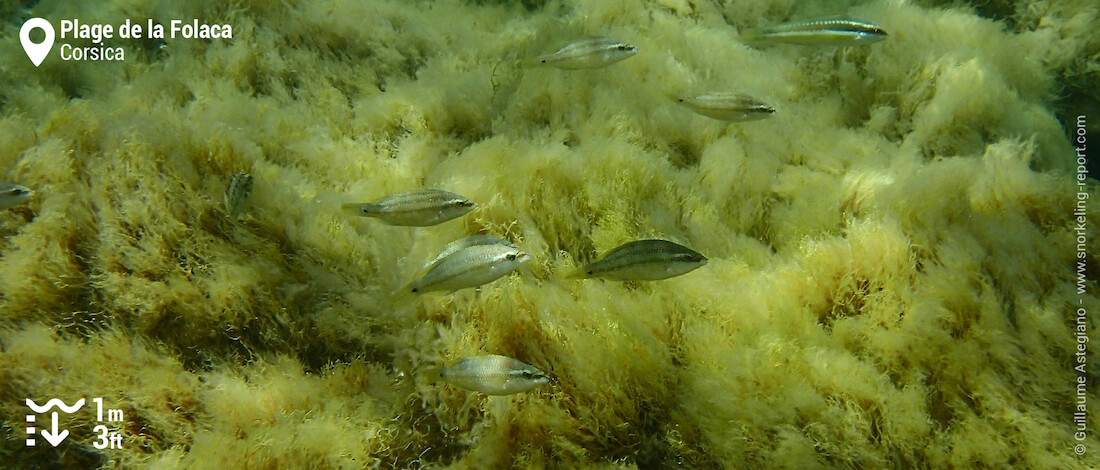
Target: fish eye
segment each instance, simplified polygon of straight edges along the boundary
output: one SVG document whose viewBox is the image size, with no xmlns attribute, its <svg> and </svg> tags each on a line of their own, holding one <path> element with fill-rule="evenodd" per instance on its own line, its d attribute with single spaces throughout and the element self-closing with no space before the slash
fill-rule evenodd
<svg viewBox="0 0 1100 470">
<path fill-rule="evenodd" d="M 512 261 L 516 259 L 517 257 L 518 256 L 514 253 L 510 253 L 506 255 L 506 259 L 510 261 Z"/>
<path fill-rule="evenodd" d="M 12 195 L 17 195 L 15 196 L 26 194 L 30 192 L 21 188 L 13 188 L 11 192 Z"/>
</svg>

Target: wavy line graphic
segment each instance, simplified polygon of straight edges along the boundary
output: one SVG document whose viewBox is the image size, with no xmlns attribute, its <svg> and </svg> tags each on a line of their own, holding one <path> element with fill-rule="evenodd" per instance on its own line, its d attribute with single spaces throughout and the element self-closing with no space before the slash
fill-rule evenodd
<svg viewBox="0 0 1100 470">
<path fill-rule="evenodd" d="M 65 405 L 61 400 L 56 398 L 48 400 L 45 405 L 40 406 L 35 403 L 31 399 L 27 398 L 26 403 L 27 406 L 37 413 L 44 413 L 54 406 L 56 406 L 66 413 L 72 413 L 78 410 L 86 403 L 84 398 L 80 399 L 70 407 Z"/>
</svg>

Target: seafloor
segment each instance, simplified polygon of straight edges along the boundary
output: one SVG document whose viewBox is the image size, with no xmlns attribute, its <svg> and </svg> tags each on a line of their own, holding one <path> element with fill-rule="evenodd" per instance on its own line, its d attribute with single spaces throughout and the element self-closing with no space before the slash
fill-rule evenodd
<svg viewBox="0 0 1100 470">
<path fill-rule="evenodd" d="M 0 179 L 32 187 L 35 197 L 0 214 L 0 459 L 6 468 L 836 468 L 1096 468 L 1100 451 L 1095 341 L 1076 372 L 1078 337 L 1097 338 L 1097 244 L 1084 248 L 1083 293 L 1077 290 L 1075 139 L 1079 128 L 1100 146 L 1100 8 L 1094 2 L 1054 1 L 952 3 L 898 0 L 863 2 L 620 0 L 494 2 L 450 1 L 7 1 L 0 3 Z M 191 21 L 232 25 L 233 39 L 109 39 L 106 46 L 125 48 L 124 62 L 63 62 L 56 49 L 36 68 L 19 47 L 19 27 L 30 17 L 103 23 Z M 535 259 L 519 273 L 480 288 L 392 303 L 389 297 L 447 242 L 477 232 L 514 240 Z M 666 281 L 635 283 L 565 279 L 565 275 L 616 246 L 639 238 L 665 238 L 691 247 L 711 259 L 702 269 Z M 512 356 L 550 373 L 553 383 L 525 394 L 496 398 L 424 380 L 422 370 L 479 353 Z M 340 213 L 339 205 L 422 187 L 444 188 L 478 201 L 478 209 L 461 219 L 426 228 L 396 227 Z M 876 22 L 890 34 L 886 41 L 861 47 L 745 46 L 737 37 L 746 28 L 823 15 L 846 15 Z M 637 45 L 638 55 L 603 69 L 574 71 L 521 66 L 526 60 L 589 34 L 613 37 Z M 694 114 L 667 97 L 718 91 L 747 92 L 776 106 L 773 119 L 730 124 Z M 82 410 L 59 418 L 70 437 L 57 446 L 26 447 L 25 399 L 89 400 Z M 255 178 L 241 219 L 230 218 L 222 203 L 227 180 L 240 170 Z M 1087 235 L 1096 237 L 1098 190 L 1088 182 Z M 121 436 L 122 449 L 99 449 L 99 424 Z M 125 415 L 122 421 L 97 421 L 94 398 Z M 1078 378 L 1085 383 L 1086 418 L 1076 423 Z"/>
</svg>

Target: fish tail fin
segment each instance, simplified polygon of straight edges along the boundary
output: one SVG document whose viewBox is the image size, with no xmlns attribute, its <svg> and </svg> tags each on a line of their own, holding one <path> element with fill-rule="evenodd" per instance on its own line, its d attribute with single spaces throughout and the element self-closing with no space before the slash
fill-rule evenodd
<svg viewBox="0 0 1100 470">
<path fill-rule="evenodd" d="M 550 55 L 543 55 L 535 57 L 530 57 L 525 59 L 521 59 L 516 62 L 516 66 L 520 68 L 532 68 L 539 67 L 547 65 L 550 59 Z"/>
<path fill-rule="evenodd" d="M 739 39 L 740 41 L 750 45 L 759 45 L 767 42 L 766 36 L 762 28 L 750 28 L 740 32 Z"/>
<path fill-rule="evenodd" d="M 684 96 L 682 94 L 669 90 L 665 90 L 661 92 L 664 97 L 674 102 L 681 102 L 684 100 Z"/>
<path fill-rule="evenodd" d="M 425 382 L 430 383 L 434 383 L 438 382 L 442 380 L 441 375 L 442 371 L 442 367 L 435 366 L 437 367 L 430 367 L 419 371 L 418 374 Z"/>
<path fill-rule="evenodd" d="M 564 279 L 584 279 L 590 276 L 584 268 L 579 268 L 564 276 Z"/>
<path fill-rule="evenodd" d="M 414 275 L 415 278 L 421 278 L 425 276 L 437 263 L 438 265 L 438 260 L 436 261 L 427 263 L 420 268 Z"/>
<path fill-rule="evenodd" d="M 377 210 L 377 205 L 369 203 L 344 203 L 340 205 L 340 210 L 351 215 L 366 216 L 372 216 Z"/>
<path fill-rule="evenodd" d="M 392 294 L 391 293 L 390 299 L 391 303 L 397 304 L 398 303 L 403 303 L 412 298 L 417 293 L 416 287 L 412 282 L 403 286 Z"/>
</svg>

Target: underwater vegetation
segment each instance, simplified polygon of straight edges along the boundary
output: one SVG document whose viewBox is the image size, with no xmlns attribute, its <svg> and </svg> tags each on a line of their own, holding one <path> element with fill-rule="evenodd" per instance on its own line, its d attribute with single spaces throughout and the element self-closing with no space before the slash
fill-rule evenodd
<svg viewBox="0 0 1100 470">
<path fill-rule="evenodd" d="M 1078 337 L 1097 338 L 1097 250 L 1089 243 L 1077 278 L 1074 129 L 1095 125 L 1100 75 L 1100 10 L 1087 2 L 821 2 L 729 0 L 425 1 L 365 0 L 194 2 L 132 1 L 0 3 L 0 180 L 25 187 L 0 216 L 0 467 L 20 468 L 1088 468 L 1100 466 L 1097 409 L 1074 421 L 1081 399 L 1100 407 L 1093 345 L 1078 363 Z M 183 20 L 232 25 L 233 39 L 112 39 L 126 60 L 76 63 L 51 55 L 35 68 L 19 45 L 19 26 L 32 17 L 109 23 Z M 742 34 L 839 14 L 859 45 L 744 43 Z M 71 434 L 60 445 L 25 446 L 27 399 L 90 403 L 60 422 Z M 400 203 L 387 197 L 432 188 L 448 191 L 403 225 L 361 216 Z M 622 261 L 651 263 L 677 276 L 570 277 Z M 428 278 L 441 290 L 393 300 L 394 293 L 434 271 L 473 269 L 488 273 L 475 279 Z M 123 447 L 98 449 L 93 397 L 124 416 L 112 425 Z M 502 271 L 483 266 L 483 253 L 514 262 Z M 1095 182 L 1083 189 L 1096 202 Z"/>
</svg>

